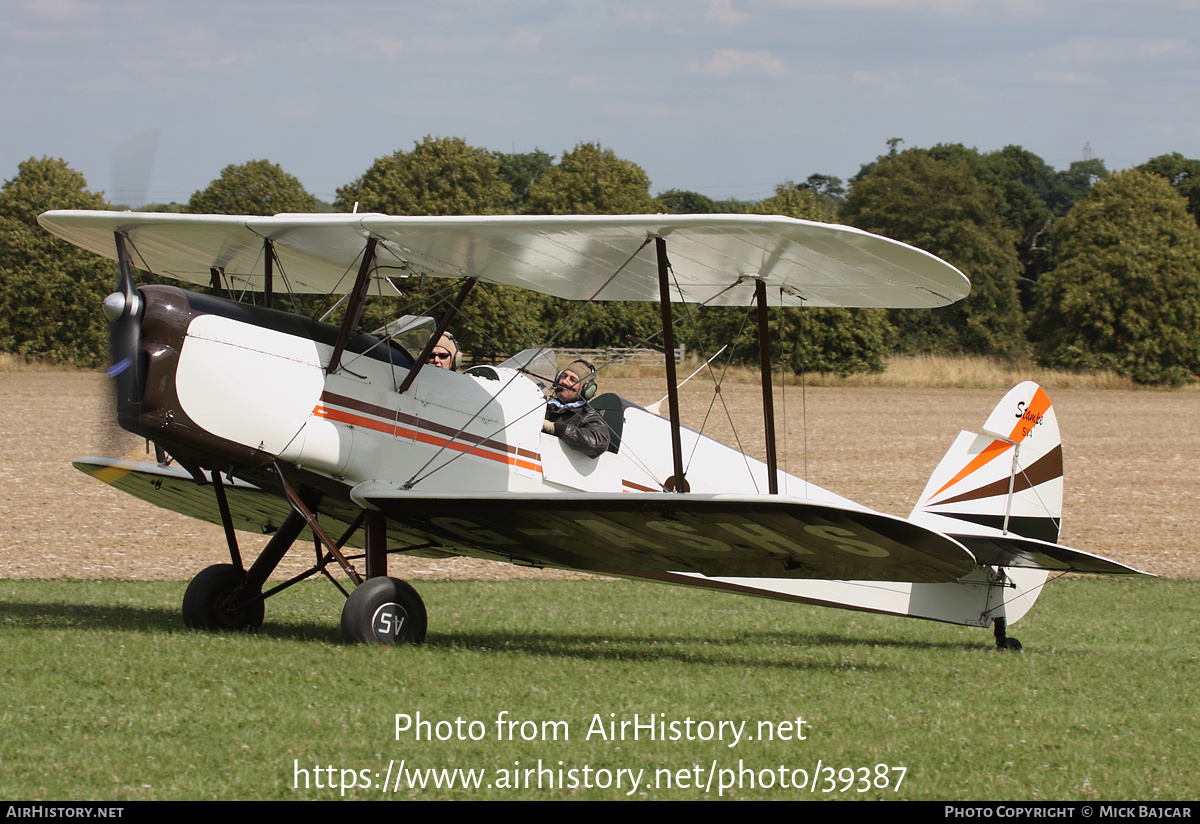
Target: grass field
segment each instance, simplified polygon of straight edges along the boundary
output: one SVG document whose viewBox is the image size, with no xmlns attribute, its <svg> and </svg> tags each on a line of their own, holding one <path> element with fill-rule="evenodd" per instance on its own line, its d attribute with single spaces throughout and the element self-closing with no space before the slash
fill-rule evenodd
<svg viewBox="0 0 1200 824">
<path fill-rule="evenodd" d="M 616 581 L 497 580 L 516 568 L 394 559 L 393 573 L 412 580 L 430 607 L 430 644 L 390 651 L 343 645 L 337 628 L 342 597 L 328 585 L 299 586 L 268 602 L 266 627 L 256 636 L 215 636 L 184 632 L 178 610 L 187 578 L 228 556 L 220 530 L 126 498 L 71 469 L 68 459 L 106 450 L 103 377 L 81 372 L 3 370 L 0 400 L 10 444 L 0 516 L 0 797 L 15 800 L 442 798 L 806 798 L 1179 800 L 1200 796 L 1196 640 L 1200 626 L 1196 455 L 1200 450 L 1194 388 L 1167 392 L 1066 385 L 1053 392 L 1068 449 L 1067 542 L 1177 580 L 1065 579 L 1054 584 L 1013 632 L 1027 647 L 1021 655 L 995 653 L 988 631 Z M 958 428 L 978 426 L 1011 380 L 966 363 L 910 363 L 931 382 L 915 389 L 827 384 L 781 399 L 785 460 L 812 480 L 886 512 L 905 513 Z M 669 738 L 607 740 L 592 725 L 635 721 L 664 723 Z M 662 395 L 659 378 L 613 375 L 604 388 L 647 403 Z M 753 383 L 720 395 L 740 429 L 761 415 Z M 703 420 L 715 394 L 697 378 L 684 389 L 685 420 Z M 426 741 L 395 730 L 396 717 L 419 714 Z M 754 450 L 762 436 L 752 428 L 739 436 Z M 942 385 L 992 388 L 929 390 Z"/>
<path fill-rule="evenodd" d="M 432 617 L 429 644 L 419 648 L 384 649 L 343 645 L 337 633 L 341 596 L 328 585 L 303 585 L 268 602 L 267 625 L 256 635 L 210 635 L 183 631 L 178 613 L 184 582 L 0 580 L 0 684 L 3 688 L 0 796 L 11 800 L 516 798 L 1172 800 L 1197 798 L 1200 739 L 1196 736 L 1200 584 L 1187 581 L 1089 579 L 1052 582 L 1035 610 L 1012 631 L 1027 648 L 1023 654 L 995 652 L 987 631 L 618 581 L 425 581 L 419 585 Z M 636 720 L 662 723 L 666 736 L 605 739 L 594 724 Z M 412 787 L 419 770 L 480 771 L 437 774 L 456 788 Z M 408 716 L 410 728 L 396 735 L 396 714 Z"/>
</svg>

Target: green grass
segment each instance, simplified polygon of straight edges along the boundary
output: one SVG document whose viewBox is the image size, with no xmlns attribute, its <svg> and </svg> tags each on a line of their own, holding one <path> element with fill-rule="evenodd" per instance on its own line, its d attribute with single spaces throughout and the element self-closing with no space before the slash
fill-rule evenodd
<svg viewBox="0 0 1200 824">
<path fill-rule="evenodd" d="M 339 636 L 340 595 L 327 585 L 300 586 L 268 602 L 265 628 L 255 635 L 211 635 L 185 631 L 177 614 L 184 584 L 74 581 L 0 581 L 0 796 L 12 800 L 337 799 L 342 791 L 314 785 L 386 774 L 391 760 L 413 767 L 486 770 L 480 790 L 348 790 L 347 798 L 624 798 L 629 786 L 563 789 L 490 788 L 505 771 L 543 766 L 594 784 L 609 770 L 643 770 L 637 798 L 810 798 L 1179 800 L 1197 797 L 1200 739 L 1196 736 L 1200 586 L 1196 582 L 1086 579 L 1054 582 L 1032 613 L 1012 630 L 1027 648 L 1023 654 L 995 652 L 988 631 L 625 582 L 419 582 L 430 613 L 429 643 L 419 648 L 386 649 L 343 645 Z M 743 741 L 586 739 L 592 720 L 632 720 L 633 713 L 667 722 L 746 722 Z M 419 713 L 424 722 L 476 721 L 481 740 L 416 740 L 412 731 L 396 736 L 395 715 Z M 646 782 L 685 770 L 694 782 L 696 765 L 722 770 L 710 788 L 645 788 Z M 906 770 L 888 773 L 888 788 L 856 793 L 858 774 L 825 771 L 883 765 Z M 757 741 L 758 722 L 792 722 L 802 716 L 804 740 Z M 533 740 L 497 740 L 497 715 L 526 724 Z M 822 767 L 816 792 L 779 787 L 781 765 L 794 782 Z M 754 771 L 756 787 L 717 790 L 740 766 Z M 541 722 L 565 722 L 570 740 L 543 740 Z M 309 788 L 293 788 L 297 765 L 308 772 Z M 775 786 L 756 786 L 767 770 Z"/>
</svg>

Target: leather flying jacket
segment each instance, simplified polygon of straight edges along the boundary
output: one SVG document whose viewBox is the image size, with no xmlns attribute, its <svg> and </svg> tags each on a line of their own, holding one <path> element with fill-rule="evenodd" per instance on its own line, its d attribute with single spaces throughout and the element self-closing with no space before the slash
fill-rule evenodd
<svg viewBox="0 0 1200 824">
<path fill-rule="evenodd" d="M 611 438 L 607 424 L 601 415 L 585 403 L 563 404 L 552 402 L 547 407 L 546 420 L 552 423 L 555 436 L 561 439 L 569 446 L 592 458 L 598 457 L 608 449 Z"/>
</svg>

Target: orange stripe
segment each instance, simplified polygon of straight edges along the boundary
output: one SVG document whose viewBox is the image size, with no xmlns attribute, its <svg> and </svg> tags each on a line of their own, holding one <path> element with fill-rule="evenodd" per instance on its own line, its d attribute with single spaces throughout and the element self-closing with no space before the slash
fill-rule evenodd
<svg viewBox="0 0 1200 824">
<path fill-rule="evenodd" d="M 951 486 L 1005 452 L 1012 445 L 1000 440 L 995 440 L 951 479 L 927 499 L 927 503 Z"/>
<path fill-rule="evenodd" d="M 314 409 L 313 415 L 326 419 L 359 426 L 388 434 L 394 434 L 395 430 L 394 424 L 384 424 L 371 418 L 338 410 L 333 410 L 319 406 Z"/>
<path fill-rule="evenodd" d="M 1019 443 L 1029 434 L 1049 409 L 1051 404 L 1045 392 L 1039 387 L 1029 405 L 1009 436 L 1009 440 Z"/>
<path fill-rule="evenodd" d="M 367 417 L 318 405 L 314 408 L 313 415 L 321 418 L 358 426 L 398 437 L 406 437 L 421 443 L 445 448 L 464 453 L 471 453 L 476 456 L 536 472 L 541 472 L 540 463 L 522 459 L 506 454 L 498 454 L 479 444 L 464 443 L 389 423 L 385 424 Z"/>
</svg>

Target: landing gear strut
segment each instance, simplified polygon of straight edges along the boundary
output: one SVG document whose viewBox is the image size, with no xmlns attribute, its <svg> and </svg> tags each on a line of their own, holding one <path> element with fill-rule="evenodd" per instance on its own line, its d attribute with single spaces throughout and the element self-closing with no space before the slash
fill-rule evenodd
<svg viewBox="0 0 1200 824">
<path fill-rule="evenodd" d="M 1016 638 L 1007 637 L 1006 630 L 1007 623 L 1005 618 L 996 618 L 994 621 L 994 633 L 996 641 L 996 646 L 998 650 L 1007 650 L 1017 652 L 1022 651 L 1022 646 Z"/>
</svg>

